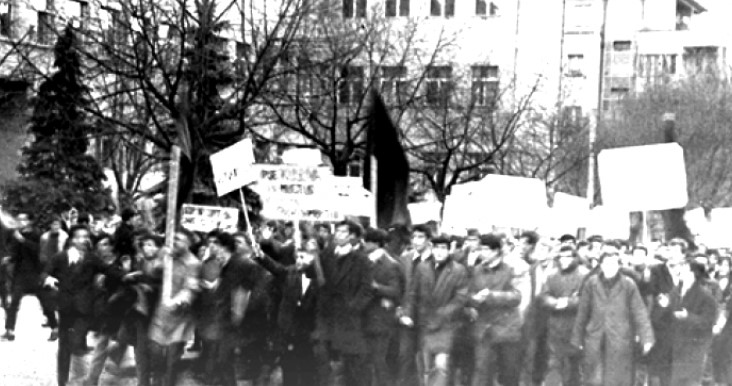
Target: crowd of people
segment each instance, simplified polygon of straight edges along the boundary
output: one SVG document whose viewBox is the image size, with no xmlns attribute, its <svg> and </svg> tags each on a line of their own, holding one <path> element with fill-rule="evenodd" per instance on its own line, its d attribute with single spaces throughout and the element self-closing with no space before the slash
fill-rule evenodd
<svg viewBox="0 0 732 386">
<path fill-rule="evenodd" d="M 528 231 L 516 235 L 468 230 L 465 235 L 445 236 L 429 225 L 395 226 L 388 229 L 365 228 L 354 220 L 308 226 L 270 221 L 251 232 L 229 233 L 212 230 L 206 234 L 176 230 L 171 247 L 163 246 L 163 237 L 139 226 L 139 213 L 127 208 L 117 229 L 109 235 L 89 228 L 82 219 L 67 230 L 64 220 L 57 220 L 41 235 L 28 213 L 16 214 L 18 227 L 3 230 L 0 296 L 6 314 L 4 340 L 16 341 L 15 328 L 23 295 L 37 295 L 51 331 L 49 340 L 58 342 L 58 385 L 97 385 L 105 368 L 114 377 L 129 347 L 133 348 L 138 385 L 176 385 L 185 351 L 199 351 L 190 368 L 201 384 L 236 385 L 238 379 L 249 379 L 255 386 L 281 383 L 286 386 L 337 385 L 504 385 L 701 385 L 703 381 L 732 385 L 732 323 L 726 324 L 732 292 L 729 254 L 690 245 L 680 238 L 647 246 L 593 236 L 584 241 L 567 234 L 556 239 Z"/>
</svg>

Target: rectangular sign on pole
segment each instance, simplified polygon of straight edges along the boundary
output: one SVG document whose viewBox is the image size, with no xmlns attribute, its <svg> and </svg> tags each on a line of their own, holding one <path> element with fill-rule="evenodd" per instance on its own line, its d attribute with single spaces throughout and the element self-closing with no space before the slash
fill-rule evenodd
<svg viewBox="0 0 732 386">
<path fill-rule="evenodd" d="M 608 207 L 634 211 L 665 210 L 685 207 L 688 203 L 687 182 L 683 150 L 677 143 L 666 143 L 650 145 L 627 147 L 603 150 L 598 156 L 598 169 L 600 181 L 603 205 Z"/>
<path fill-rule="evenodd" d="M 184 204 L 181 211 L 181 226 L 189 230 L 199 232 L 209 232 L 216 229 L 232 233 L 237 231 L 238 215 L 239 209 L 235 208 L 230 208 L 211 206 Z"/>
<path fill-rule="evenodd" d="M 253 171 L 251 167 L 254 163 L 253 146 L 251 139 L 247 138 L 210 156 L 210 160 L 214 176 L 218 197 L 222 196 L 253 182 L 257 180 L 257 175 Z"/>
</svg>

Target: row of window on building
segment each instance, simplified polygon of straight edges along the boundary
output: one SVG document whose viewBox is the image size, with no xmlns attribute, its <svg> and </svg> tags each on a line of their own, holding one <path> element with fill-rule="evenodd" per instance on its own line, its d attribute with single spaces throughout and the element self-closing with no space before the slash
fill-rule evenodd
<svg viewBox="0 0 732 386">
<path fill-rule="evenodd" d="M 453 72 L 453 67 L 448 65 L 427 66 L 424 73 L 424 96 L 427 104 L 434 106 L 441 106 L 449 102 L 455 91 L 456 79 Z M 471 103 L 475 106 L 491 107 L 495 105 L 499 92 L 498 66 L 490 65 L 471 65 L 470 90 Z M 382 94 L 388 101 L 393 103 L 406 102 L 413 92 L 412 85 L 414 80 L 409 78 L 407 68 L 401 65 L 395 66 L 379 66 L 375 74 L 378 80 Z M 306 68 L 298 74 L 296 82 L 284 82 L 287 86 L 287 92 L 295 91 L 299 97 L 318 99 L 327 93 L 327 85 L 331 84 L 331 80 L 324 75 L 326 69 L 313 65 Z M 365 68 L 361 66 L 348 66 L 341 71 L 338 92 L 338 101 L 344 105 L 358 104 L 363 101 L 367 79 Z"/>
<path fill-rule="evenodd" d="M 55 29 L 57 18 L 59 14 L 55 0 L 45 0 L 45 8 L 37 11 L 37 18 L 35 26 L 32 26 L 27 33 L 22 36 L 13 36 L 14 33 L 13 24 L 17 19 L 16 11 L 10 1 L 0 1 L 0 36 L 8 38 L 22 38 L 39 44 L 48 45 L 53 44 L 56 39 L 56 33 Z M 78 0 L 69 0 L 63 2 L 64 14 L 66 21 L 81 29 L 85 28 L 89 20 L 89 5 L 87 1 Z"/>
<path fill-rule="evenodd" d="M 411 8 L 411 3 L 416 0 L 377 0 L 384 1 L 384 16 L 389 17 L 406 17 L 410 16 Z M 368 0 L 343 0 L 343 16 L 348 18 L 357 17 L 366 17 L 368 5 Z M 455 0 L 430 0 L 430 16 L 445 17 L 451 17 L 455 16 Z M 475 0 L 475 16 L 496 16 L 498 13 L 498 7 L 494 2 L 486 0 Z"/>
</svg>

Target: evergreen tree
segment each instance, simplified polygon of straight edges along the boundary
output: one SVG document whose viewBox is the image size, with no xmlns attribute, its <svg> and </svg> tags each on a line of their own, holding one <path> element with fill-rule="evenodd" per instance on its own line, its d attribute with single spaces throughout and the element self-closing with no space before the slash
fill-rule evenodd
<svg viewBox="0 0 732 386">
<path fill-rule="evenodd" d="M 111 202 L 108 190 L 104 189 L 102 182 L 105 178 L 102 168 L 96 159 L 86 153 L 89 145 L 88 137 L 93 129 L 88 123 L 84 113 L 84 106 L 89 102 L 86 98 L 88 91 L 82 80 L 81 61 L 77 48 L 78 42 L 71 27 L 67 26 L 58 39 L 54 49 L 54 65 L 56 72 L 43 82 L 35 99 L 34 109 L 29 128 L 31 141 L 22 151 L 23 157 L 18 169 L 19 177 L 5 188 L 5 204 L 8 209 L 35 214 L 42 226 L 54 216 L 74 208 L 94 214 L 106 209 Z"/>
</svg>

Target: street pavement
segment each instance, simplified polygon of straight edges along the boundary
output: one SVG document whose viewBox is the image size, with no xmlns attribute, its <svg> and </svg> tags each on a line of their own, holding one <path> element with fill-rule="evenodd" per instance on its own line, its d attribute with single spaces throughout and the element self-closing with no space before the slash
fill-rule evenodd
<svg viewBox="0 0 732 386">
<path fill-rule="evenodd" d="M 40 304 L 34 296 L 26 296 L 22 301 L 17 324 L 15 341 L 0 341 L 0 385 L 7 386 L 56 386 L 56 355 L 58 342 L 49 342 L 50 329 L 42 327 L 45 319 L 41 311 Z M 135 374 L 133 349 L 129 348 L 121 367 L 120 376 L 114 378 L 105 370 L 100 381 L 100 385 L 121 386 L 133 386 L 137 384 Z M 192 377 L 191 371 L 185 371 L 179 379 L 179 386 L 202 385 Z M 188 365 L 195 358 L 188 352 L 183 359 Z M 90 332 L 88 340 L 89 347 L 94 347 L 94 335 Z M 0 326 L 4 326 L 5 314 L 1 307 L 0 312 L 2 317 Z M 239 386 L 250 385 L 247 381 L 239 381 Z M 88 361 L 92 355 L 87 355 Z"/>
</svg>

